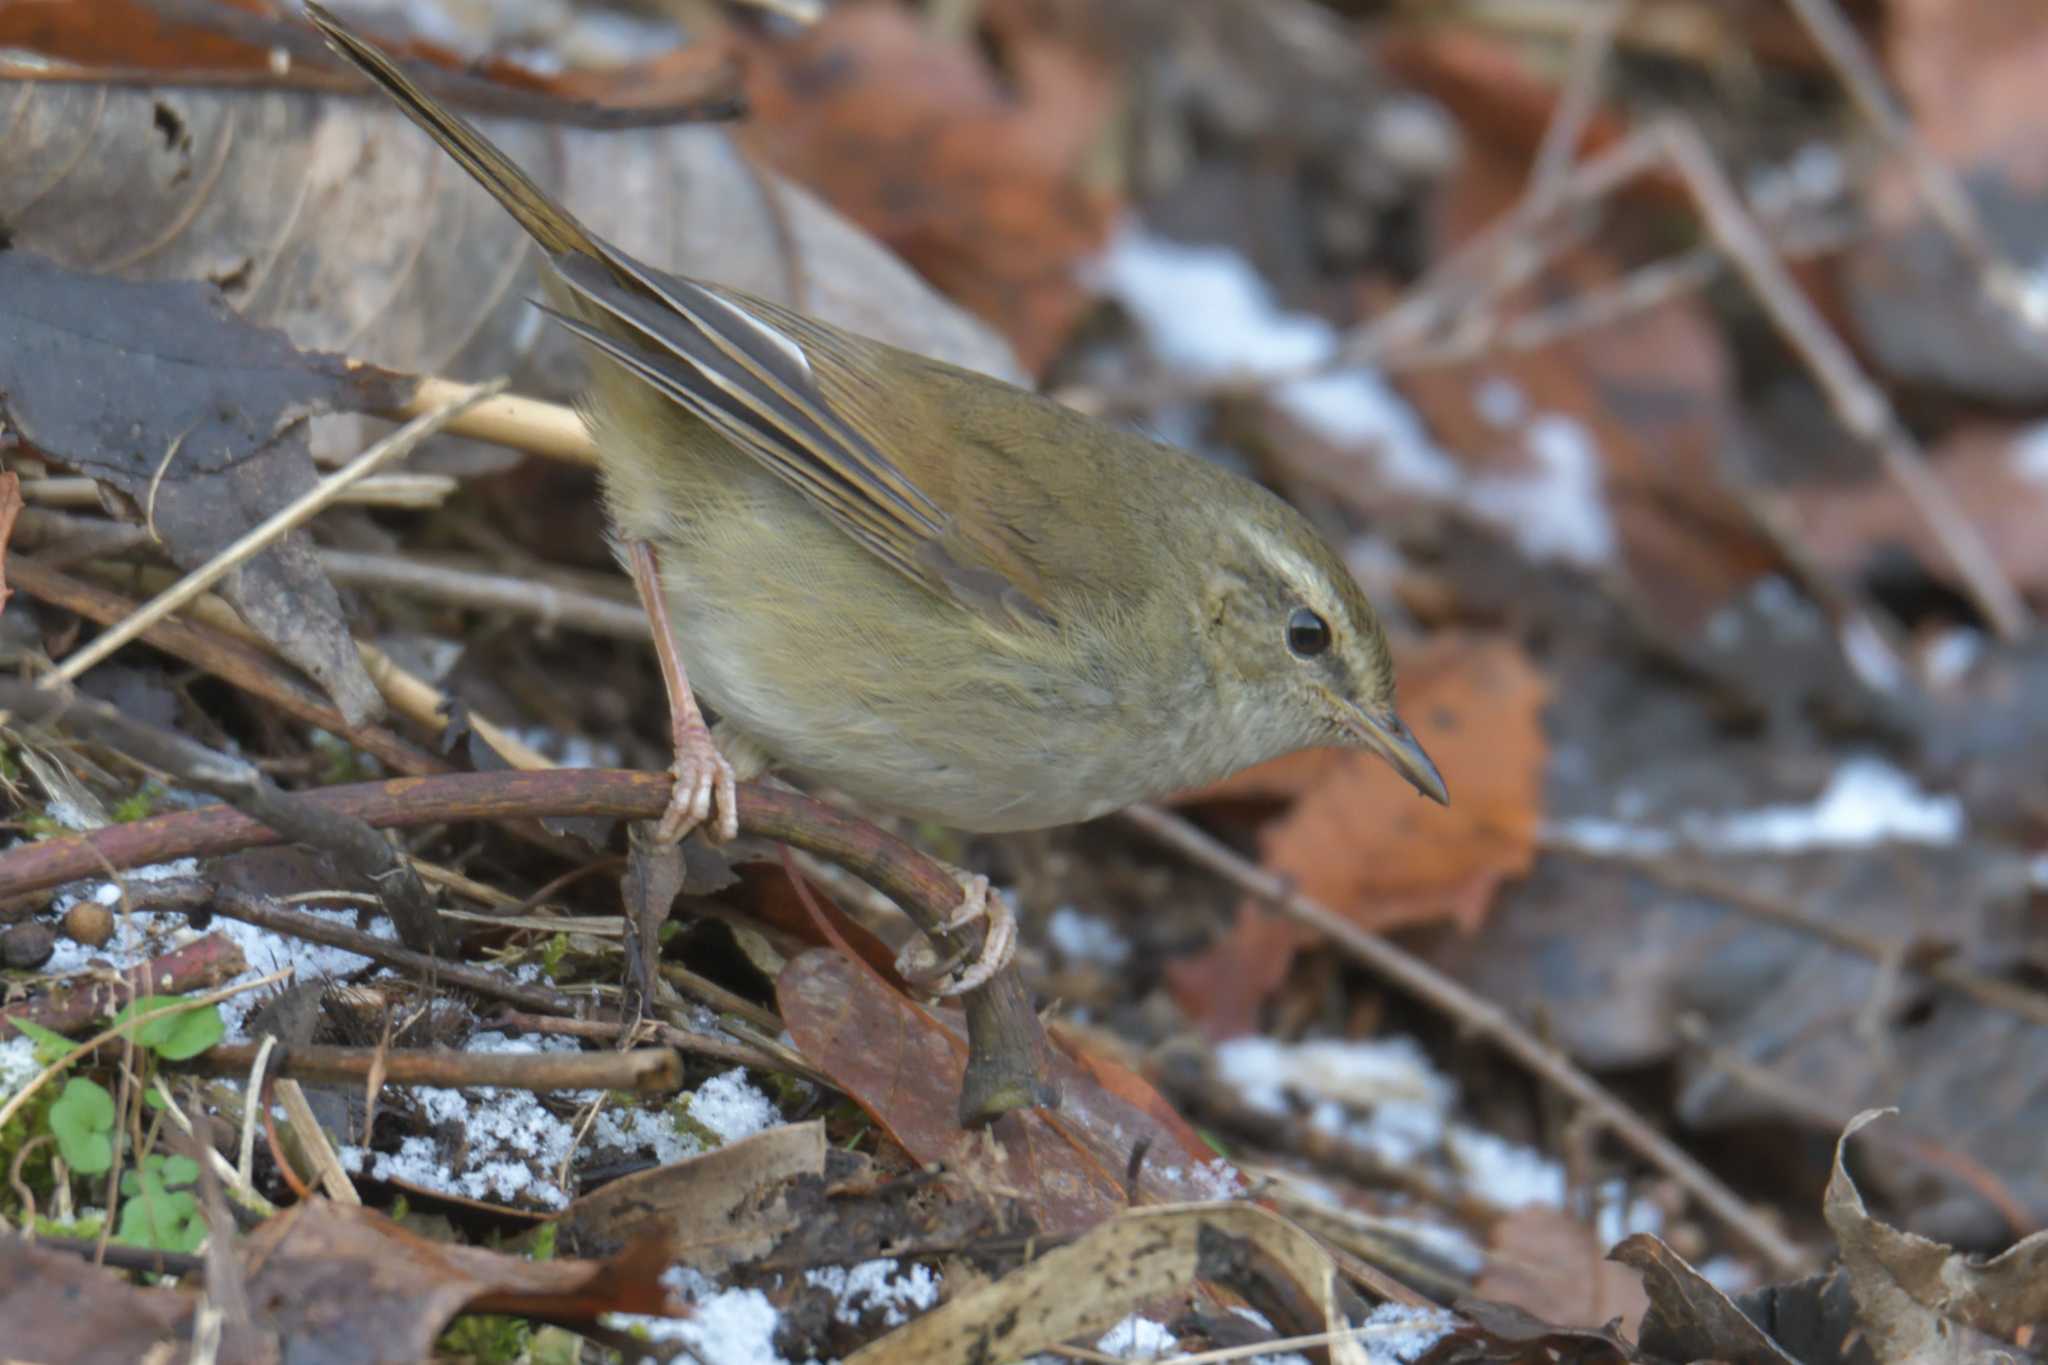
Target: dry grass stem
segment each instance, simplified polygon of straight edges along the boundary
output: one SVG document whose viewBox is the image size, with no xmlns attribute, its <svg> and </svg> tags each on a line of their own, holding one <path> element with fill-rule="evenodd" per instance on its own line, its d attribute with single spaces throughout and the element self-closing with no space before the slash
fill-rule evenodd
<svg viewBox="0 0 2048 1365">
<path fill-rule="evenodd" d="M 101 633 L 91 644 L 73 654 L 41 682 L 46 687 L 74 681 L 92 667 L 201 594 L 245 560 L 310 519 L 344 491 L 389 461 L 405 454 L 469 408 L 502 389 L 504 381 L 496 381 L 436 407 L 371 446 L 342 469 L 320 480 L 307 492 L 254 527 L 118 625 Z"/>
</svg>

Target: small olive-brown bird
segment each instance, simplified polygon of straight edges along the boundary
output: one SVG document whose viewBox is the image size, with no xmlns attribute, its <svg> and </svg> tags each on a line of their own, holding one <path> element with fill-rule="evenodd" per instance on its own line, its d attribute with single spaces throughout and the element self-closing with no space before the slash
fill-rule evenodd
<svg viewBox="0 0 2048 1365">
<path fill-rule="evenodd" d="M 608 513 L 652 624 L 672 707 L 676 789 L 660 832 L 674 838 L 707 819 L 716 838 L 736 832 L 735 777 L 784 768 L 885 810 L 972 831 L 1012 831 L 1083 821 L 1304 747 L 1334 745 L 1371 749 L 1429 798 L 1447 801 L 1444 780 L 1396 714 L 1394 669 L 1381 622 L 1350 574 L 1304 518 L 1267 490 L 1186 453 L 1087 417 L 1029 391 L 835 328 L 754 296 L 651 269 L 588 231 L 479 132 L 422 91 L 390 60 L 309 1 L 307 11 L 338 51 L 377 83 L 516 218 L 543 249 L 549 312 L 588 346 L 593 371 L 583 407 L 600 460 Z M 1015 935 L 997 901 L 981 960 L 953 978 L 949 992 L 980 985 L 1004 961 Z M 987 882 L 966 876 L 960 924 L 987 909 Z M 722 718 L 715 742 L 693 698 L 693 685 Z"/>
</svg>

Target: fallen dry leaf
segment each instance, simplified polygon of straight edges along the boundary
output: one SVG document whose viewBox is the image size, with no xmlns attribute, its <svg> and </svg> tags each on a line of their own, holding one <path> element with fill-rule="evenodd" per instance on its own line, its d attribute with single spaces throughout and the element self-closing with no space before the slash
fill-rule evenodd
<svg viewBox="0 0 2048 1365">
<path fill-rule="evenodd" d="M 1892 1227 L 1870 1215 L 1843 1162 L 1848 1142 L 1860 1129 L 1893 1111 L 1868 1109 L 1851 1119 L 1838 1142 L 1822 1212 L 1837 1240 L 1858 1307 L 1858 1317 L 1881 1361 L 1967 1359 L 1974 1350 L 1966 1336 L 1972 1331 L 2009 1339 L 2048 1320 L 2048 1233 L 2034 1233 L 1990 1261 L 1980 1261 L 1930 1239 Z"/>
<path fill-rule="evenodd" d="M 2006 575 L 2022 590 L 2048 593 L 2048 539 L 2039 532 L 2048 515 L 2048 445 L 2035 425 L 1976 419 L 1953 428 L 1928 453 L 1968 522 L 1977 529 Z M 1897 547 L 1909 550 L 1931 575 L 1956 583 L 1954 565 L 1898 483 L 1873 471 L 1870 477 L 1850 483 L 1795 484 L 1778 490 L 1773 497 L 1791 515 L 1802 545 L 1822 565 L 1847 577 L 1869 572 L 1874 557 Z"/>
<path fill-rule="evenodd" d="M 477 1247 L 429 1241 L 374 1211 L 314 1198 L 272 1217 L 249 1234 L 242 1252 L 248 1275 L 248 1297 L 258 1325 L 280 1336 L 285 1358 L 318 1359 L 322 1343 L 349 1340 L 356 1360 L 423 1360 L 431 1357 L 436 1337 L 458 1311 L 496 1312 L 591 1324 L 606 1312 L 669 1314 L 674 1306 L 659 1279 L 673 1258 L 661 1237 L 638 1241 L 611 1260 L 536 1260 Z"/>
<path fill-rule="evenodd" d="M 942 35 L 909 9 L 871 3 L 836 6 L 800 36 L 754 47 L 747 92 L 752 115 L 741 133 L 746 145 L 888 244 L 948 295 L 1000 329 L 1034 371 L 1048 360 L 1089 303 L 1074 268 L 1105 242 L 1116 206 L 1115 196 L 1089 182 L 1085 165 L 1111 124 L 1117 94 L 1107 74 L 1078 48 L 1016 23 L 1001 34 L 1006 72 L 1002 81 L 971 45 Z"/>
<path fill-rule="evenodd" d="M 191 1291 L 136 1286 L 119 1272 L 96 1266 L 72 1252 L 39 1247 L 11 1231 L 0 1234 L 0 1322 L 6 1325 L 5 1351 L 8 1358 L 26 1361 L 135 1361 L 176 1358 L 189 1353 L 190 1318 L 200 1299 Z"/>
<path fill-rule="evenodd" d="M 1650 1302 L 1636 1271 L 1606 1259 L 1590 1227 L 1559 1210 L 1531 1205 L 1498 1218 L 1490 1229 L 1486 1268 L 1472 1288 L 1475 1297 L 1517 1306 L 1559 1327 L 1599 1328 L 1620 1319 L 1622 1333 L 1633 1337 Z"/>
<path fill-rule="evenodd" d="M 1744 1361 L 1759 1365 L 1798 1365 L 1796 1361 L 1719 1290 L 1654 1235 L 1643 1233 L 1630 1236 L 1610 1250 L 1608 1258 L 1641 1274 L 1639 1293 L 1647 1295 L 1648 1309 L 1640 1315 L 1640 1329 L 1630 1328 L 1645 1350 L 1671 1359 Z"/>
<path fill-rule="evenodd" d="M 959 1127 L 955 1113 L 968 1051 L 961 1032 L 902 996 L 876 973 L 829 949 L 814 949 L 793 959 L 777 981 L 778 1003 L 791 1035 L 806 1058 L 829 1075 L 919 1163 L 940 1163 L 984 1189 L 1014 1196 L 1027 1208 L 1039 1232 L 1049 1235 L 1078 1232 L 1120 1211 L 1134 1196 L 1145 1203 L 1209 1200 L 1237 1187 L 1238 1178 L 1139 1076 L 1095 1058 L 1084 1066 L 1055 1051 L 1048 1065 L 1064 1097 L 1059 1111 L 1019 1110 L 976 1132 Z M 1132 1193 L 1124 1187 L 1134 1151 L 1141 1141 L 1147 1151 Z"/>
<path fill-rule="evenodd" d="M 1222 1203 L 1199 1208 L 1129 1210 L 1110 1218 L 1068 1246 L 1053 1250 L 995 1282 L 953 1299 L 849 1356 L 846 1365 L 951 1365 L 964 1360 L 1018 1360 L 1068 1339 L 1097 1332 L 1157 1299 L 1184 1293 L 1200 1279 L 1224 1279 L 1234 1269 L 1277 1276 L 1317 1319 L 1310 1330 L 1340 1330 L 1346 1323 L 1339 1302 L 1339 1279 L 1332 1258 L 1311 1235 L 1274 1213 L 1247 1203 Z M 1326 1348 L 1332 1365 L 1365 1365 L 1368 1355 L 1356 1337 L 1340 1332 Z"/>
<path fill-rule="evenodd" d="M 218 288 L 202 283 L 135 283 L 71 271 L 23 250 L 0 253 L 0 417 L 20 441 L 50 460 L 89 475 L 122 497 L 180 567 L 193 569 L 312 487 L 317 478 L 308 443 L 307 420 L 320 413 L 396 405 L 402 387 L 339 357 L 299 351 L 278 331 L 252 325 L 232 312 Z M 219 587 L 252 627 L 323 685 L 349 723 L 359 726 L 382 711 L 381 698 L 363 668 L 336 594 L 303 532 L 288 534 L 241 564 Z"/>
<path fill-rule="evenodd" d="M 827 1145 L 822 1121 L 782 1125 L 687 1159 L 627 1175 L 575 1200 L 556 1220 L 564 1250 L 581 1256 L 629 1243 L 658 1226 L 676 1261 L 715 1276 L 737 1263 L 765 1256 L 796 1219 L 785 1197 L 790 1181 L 823 1175 Z"/>
<path fill-rule="evenodd" d="M 1995 249 L 2023 270 L 2048 251 L 2043 211 L 2048 204 L 2048 146 L 2037 134 L 2048 115 L 2048 88 L 2039 77 L 2048 56 L 2048 10 L 2024 3 L 1957 5 L 1948 0 L 1896 0 L 1886 5 L 1885 52 L 1910 111 L 1916 139 L 1962 182 Z M 2040 340 L 1985 294 L 1977 267 L 1964 256 L 1928 207 L 1918 177 L 1902 157 L 1882 162 L 1868 190 L 1873 227 L 1842 257 L 1841 278 L 1859 338 L 1884 369 L 1898 378 L 2001 404 L 2036 404 L 2048 396 L 2048 364 Z"/>
<path fill-rule="evenodd" d="M 1304 892 L 1375 932 L 1403 925 L 1448 920 L 1469 929 L 1478 926 L 1502 882 L 1530 870 L 1543 808 L 1542 778 L 1546 749 L 1541 717 L 1549 692 L 1545 678 L 1514 643 L 1503 638 L 1444 635 L 1403 654 L 1399 662 L 1402 716 L 1442 771 L 1452 796 L 1448 809 L 1426 801 L 1376 757 L 1359 751 L 1283 761 L 1285 778 L 1277 783 L 1261 767 L 1201 794 L 1208 797 L 1274 790 L 1310 778 L 1297 801 L 1261 833 L 1261 860 Z"/>
<path fill-rule="evenodd" d="M 1255 1031 L 1259 1009 L 1285 980 L 1298 950 L 1315 939 L 1313 933 L 1291 920 L 1268 911 L 1254 901 L 1241 902 L 1232 928 L 1201 952 L 1174 959 L 1165 966 L 1168 989 L 1175 1003 L 1210 1043 Z"/>
</svg>

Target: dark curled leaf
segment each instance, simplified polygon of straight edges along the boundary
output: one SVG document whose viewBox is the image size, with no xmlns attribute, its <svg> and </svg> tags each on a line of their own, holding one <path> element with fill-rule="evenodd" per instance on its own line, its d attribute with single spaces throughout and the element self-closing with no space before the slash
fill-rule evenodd
<svg viewBox="0 0 2048 1365">
<path fill-rule="evenodd" d="M 237 318 L 215 287 L 198 282 L 134 283 L 68 271 L 28 252 L 0 252 L 0 421 L 36 451 L 117 491 L 138 516 L 149 510 L 151 482 L 158 479 L 152 517 L 168 553 L 180 567 L 194 568 L 317 480 L 307 444 L 307 419 L 314 414 L 370 406 L 371 389 L 389 382 L 378 370 L 352 369 L 338 356 L 300 352 L 280 333 Z M 352 725 L 376 716 L 382 704 L 348 637 L 337 595 L 314 561 L 308 539 L 295 531 L 248 561 L 220 589 L 250 624 L 324 686 Z"/>
<path fill-rule="evenodd" d="M 1768 1365 L 1796 1365 L 1790 1356 L 1730 1300 L 1659 1239 L 1647 1233 L 1630 1236 L 1611 1250 L 1608 1258 L 1639 1271 L 1651 1305 L 1643 1320 L 1640 1338 L 1643 1349 L 1669 1359 L 1722 1359 Z"/>
</svg>

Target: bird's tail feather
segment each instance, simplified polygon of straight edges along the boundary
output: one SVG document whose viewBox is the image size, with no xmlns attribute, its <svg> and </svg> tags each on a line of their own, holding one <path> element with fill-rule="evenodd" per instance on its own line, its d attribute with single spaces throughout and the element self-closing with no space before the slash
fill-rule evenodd
<svg viewBox="0 0 2048 1365">
<path fill-rule="evenodd" d="M 305 0 L 305 11 L 336 51 L 386 91 L 413 121 L 431 136 L 514 216 L 524 229 L 550 254 L 579 253 L 603 258 L 604 252 L 596 240 L 568 210 L 544 191 L 502 151 L 468 122 L 423 91 L 391 58 L 356 35 L 314 0 Z"/>
</svg>

